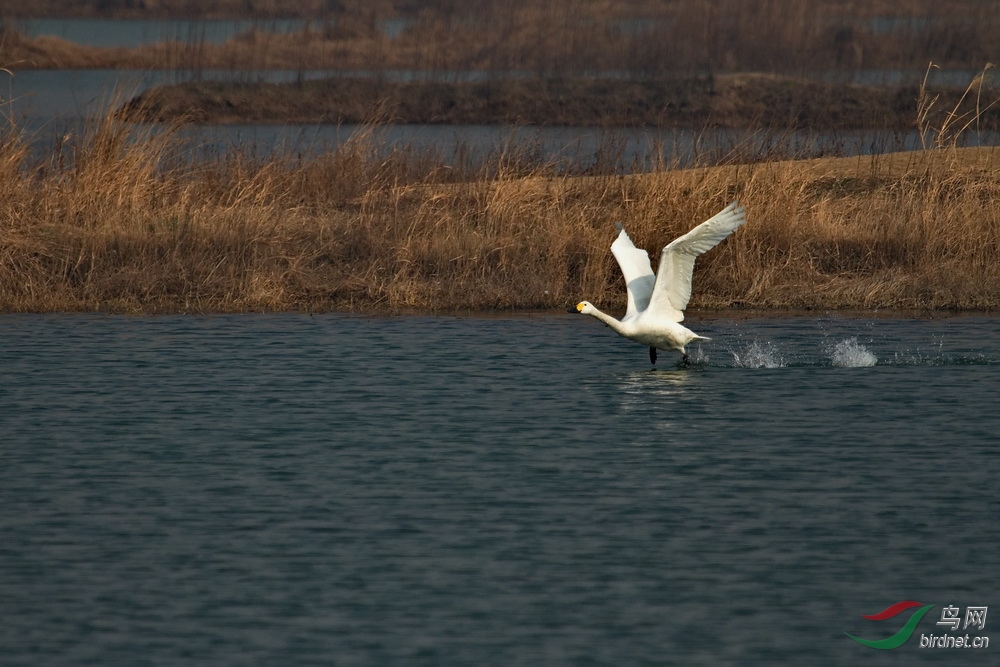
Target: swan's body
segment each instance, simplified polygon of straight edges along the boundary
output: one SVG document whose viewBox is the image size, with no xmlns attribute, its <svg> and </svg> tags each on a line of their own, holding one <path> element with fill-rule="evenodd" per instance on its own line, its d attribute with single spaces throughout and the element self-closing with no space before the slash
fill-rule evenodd
<svg viewBox="0 0 1000 667">
<path fill-rule="evenodd" d="M 586 300 L 576 305 L 577 312 L 590 315 L 605 323 L 619 335 L 649 347 L 651 363 L 656 363 L 656 349 L 676 349 L 687 359 L 686 346 L 694 341 L 709 339 L 693 332 L 679 323 L 685 318 L 683 312 L 690 300 L 693 270 L 696 257 L 716 246 L 746 221 L 744 208 L 734 202 L 720 212 L 664 247 L 661 253 L 658 277 L 653 273 L 647 251 L 636 248 L 623 228 L 611 248 L 625 278 L 627 290 L 627 307 L 625 315 L 619 320 L 599 310 Z"/>
</svg>

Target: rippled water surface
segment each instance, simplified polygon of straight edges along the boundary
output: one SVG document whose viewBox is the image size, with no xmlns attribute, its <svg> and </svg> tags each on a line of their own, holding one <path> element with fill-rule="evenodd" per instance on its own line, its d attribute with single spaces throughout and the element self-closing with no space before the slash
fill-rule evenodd
<svg viewBox="0 0 1000 667">
<path fill-rule="evenodd" d="M 1000 605 L 1000 503 L 996 489 L 1000 473 L 1000 317 L 696 319 L 689 326 L 713 339 L 694 352 L 691 368 L 679 368 L 666 352 L 652 371 L 645 350 L 581 316 L 386 318 L 333 315 L 127 317 L 59 315 L 0 317 L 0 660 L 5 664 L 810 664 L 944 664 L 953 650 L 918 648 L 920 633 L 942 634 L 940 608 Z M 882 622 L 861 619 L 903 599 L 934 605 L 909 642 L 890 652 L 863 647 L 844 634 L 882 640 L 901 628 L 910 612 Z M 961 651 L 961 664 L 997 664 L 1000 631 L 993 647 Z M 988 615 L 984 630 L 958 632 L 989 636 L 998 621 Z"/>
</svg>

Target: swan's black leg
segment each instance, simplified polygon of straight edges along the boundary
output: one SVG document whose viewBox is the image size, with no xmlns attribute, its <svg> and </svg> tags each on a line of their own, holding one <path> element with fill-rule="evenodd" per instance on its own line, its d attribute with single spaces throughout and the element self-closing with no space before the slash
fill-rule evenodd
<svg viewBox="0 0 1000 667">
<path fill-rule="evenodd" d="M 655 347 L 651 346 L 649 348 L 649 356 L 651 364 L 655 364 L 657 359 L 657 351 Z"/>
<path fill-rule="evenodd" d="M 687 353 L 684 353 L 682 359 L 682 365 L 685 367 L 689 367 L 691 364 L 689 356 Z"/>
</svg>

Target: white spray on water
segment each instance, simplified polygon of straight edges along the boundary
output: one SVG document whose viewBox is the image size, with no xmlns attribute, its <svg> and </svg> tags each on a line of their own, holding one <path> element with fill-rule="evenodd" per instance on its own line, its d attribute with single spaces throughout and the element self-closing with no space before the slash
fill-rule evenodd
<svg viewBox="0 0 1000 667">
<path fill-rule="evenodd" d="M 732 351 L 734 366 L 745 368 L 777 368 L 784 367 L 786 363 L 774 345 L 769 342 L 761 343 L 755 340 L 744 351 Z"/>
<path fill-rule="evenodd" d="M 830 353 L 832 364 L 837 367 L 853 368 L 856 367 L 867 367 L 874 366 L 877 362 L 877 357 L 863 345 L 858 342 L 856 336 L 839 342 L 830 349 Z"/>
</svg>

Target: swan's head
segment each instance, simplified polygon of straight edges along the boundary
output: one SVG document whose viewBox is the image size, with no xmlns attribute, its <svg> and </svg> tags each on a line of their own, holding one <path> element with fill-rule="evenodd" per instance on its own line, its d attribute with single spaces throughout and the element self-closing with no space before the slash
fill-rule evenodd
<svg viewBox="0 0 1000 667">
<path fill-rule="evenodd" d="M 597 309 L 588 301 L 582 301 L 576 305 L 576 311 L 582 314 L 593 314 Z"/>
</svg>

